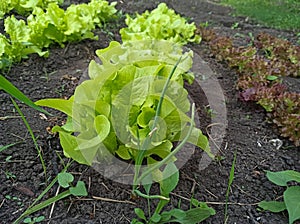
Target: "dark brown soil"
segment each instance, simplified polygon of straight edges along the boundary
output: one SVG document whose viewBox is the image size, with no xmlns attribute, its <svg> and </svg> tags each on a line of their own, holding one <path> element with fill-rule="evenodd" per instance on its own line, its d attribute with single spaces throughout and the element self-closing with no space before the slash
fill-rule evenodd
<svg viewBox="0 0 300 224">
<path fill-rule="evenodd" d="M 258 212 L 256 203 L 265 199 L 275 199 L 282 195 L 283 189 L 275 186 L 266 179 L 265 170 L 279 171 L 289 169 L 300 171 L 300 156 L 299 147 L 294 147 L 292 143 L 280 137 L 275 127 L 267 122 L 264 111 L 256 105 L 239 101 L 235 85 L 237 75 L 224 64 L 217 61 L 211 54 L 205 43 L 187 46 L 204 60 L 213 73 L 213 77 L 221 87 L 225 97 L 227 117 L 222 127 L 227 124 L 223 141 L 219 141 L 214 137 L 219 155 L 226 158 L 218 162 L 212 162 L 205 169 L 200 165 L 202 155 L 198 149 L 181 170 L 180 182 L 173 195 L 169 208 L 177 207 L 180 201 L 182 209 L 188 209 L 190 197 L 206 202 L 215 209 L 217 214 L 203 223 L 224 223 L 225 196 L 234 153 L 237 152 L 237 160 L 235 168 L 235 177 L 230 192 L 228 210 L 228 223 L 238 223 L 265 224 L 269 223 L 280 224 L 288 223 L 287 212 L 280 213 Z M 0 92 L 0 146 L 16 142 L 20 143 L 0 153 L 0 223 L 12 223 L 34 200 L 46 187 L 42 166 L 33 143 L 28 132 L 13 106 L 8 95 Z M 21 63 L 14 66 L 6 77 L 16 86 L 33 100 L 55 97 L 68 98 L 73 92 L 81 76 L 87 68 L 89 61 L 95 57 L 95 50 L 106 47 L 111 39 L 121 40 L 117 31 L 124 22 L 120 21 L 109 26 L 114 36 L 98 29 L 99 41 L 84 41 L 80 43 L 72 43 L 63 49 L 53 45 L 49 58 L 40 58 L 34 55 Z M 129 223 L 134 216 L 134 207 L 146 208 L 146 200 L 133 201 L 136 205 L 129 203 L 131 186 L 117 183 L 104 177 L 92 168 L 74 163 L 69 170 L 76 178 L 84 181 L 88 189 L 88 196 L 83 198 L 70 197 L 56 203 L 51 214 L 50 207 L 37 212 L 34 217 L 45 215 L 47 223 Z M 193 0 L 170 0 L 166 3 L 178 12 L 199 24 L 208 21 L 209 25 L 215 29 L 218 34 L 233 37 L 238 45 L 245 43 L 249 33 L 255 35 L 261 32 L 265 32 L 295 41 L 296 37 L 295 33 L 277 30 L 258 25 L 243 17 L 231 17 L 231 9 L 219 5 L 217 1 Z M 65 117 L 54 111 L 50 111 L 56 115 L 45 120 L 37 112 L 21 104 L 21 109 L 28 120 L 42 150 L 47 169 L 48 179 L 52 180 L 63 167 L 57 154 L 63 155 L 58 139 L 47 132 L 47 127 L 63 122 Z M 204 111 L 209 101 L 206 97 L 205 81 L 198 78 L 199 85 L 188 87 L 191 95 L 200 110 L 199 119 L 204 132 L 209 123 Z M 125 13 L 141 12 L 153 9 L 159 1 L 118 1 L 118 7 Z M 270 140 L 280 138 L 283 142 L 283 146 L 277 150 Z M 300 87 L 299 82 L 288 81 L 289 85 L 297 91 Z M 120 202 L 111 202 L 93 199 L 93 196 L 117 200 Z M 56 195 L 54 187 L 44 198 Z M 230 28 L 236 22 L 240 23 L 237 29 Z M 205 73 L 200 64 L 198 69 Z"/>
</svg>

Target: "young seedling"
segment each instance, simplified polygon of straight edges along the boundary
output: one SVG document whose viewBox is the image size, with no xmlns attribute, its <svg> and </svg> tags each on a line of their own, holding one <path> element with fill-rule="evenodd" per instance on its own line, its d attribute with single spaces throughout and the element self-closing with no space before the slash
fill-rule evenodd
<svg viewBox="0 0 300 224">
<path fill-rule="evenodd" d="M 19 223 L 26 217 L 58 201 L 71 195 L 76 196 L 87 196 L 87 191 L 85 185 L 83 181 L 78 181 L 74 187 L 72 183 L 74 179 L 74 178 L 72 174 L 65 172 L 67 166 L 62 172 L 58 174 L 58 175 L 49 185 L 39 196 L 27 210 L 14 222 L 14 224 L 18 224 Z M 57 181 L 62 188 L 68 189 L 64 191 L 55 196 L 44 201 L 39 204 L 35 205 L 52 187 Z"/>
</svg>

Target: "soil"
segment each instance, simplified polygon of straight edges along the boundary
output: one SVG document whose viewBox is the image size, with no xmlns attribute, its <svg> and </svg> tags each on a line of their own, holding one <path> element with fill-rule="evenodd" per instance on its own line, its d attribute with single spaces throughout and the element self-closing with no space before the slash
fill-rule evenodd
<svg viewBox="0 0 300 224">
<path fill-rule="evenodd" d="M 176 208 L 180 202 L 182 209 L 190 207 L 188 199 L 192 197 L 205 202 L 216 210 L 216 214 L 202 223 L 224 223 L 225 196 L 228 185 L 229 175 L 235 152 L 237 153 L 234 180 L 230 191 L 227 223 L 239 223 L 264 224 L 268 223 L 281 224 L 288 223 L 288 216 L 286 212 L 276 213 L 262 212 L 257 210 L 257 203 L 265 199 L 270 200 L 279 198 L 285 190 L 270 183 L 265 176 L 265 170 L 278 171 L 290 169 L 300 171 L 300 148 L 280 136 L 275 127 L 267 121 L 265 112 L 257 105 L 239 101 L 235 85 L 237 74 L 224 63 L 218 62 L 211 54 L 207 45 L 203 42 L 199 45 L 188 45 L 202 60 L 198 68 L 201 73 L 205 72 L 201 66 L 203 62 L 211 69 L 213 79 L 217 81 L 225 97 L 227 115 L 226 120 L 216 114 L 216 119 L 223 119 L 223 126 L 211 125 L 218 135 L 218 129 L 224 132 L 211 139 L 211 146 L 216 141 L 219 155 L 225 158 L 218 161 L 213 161 L 206 167 L 201 166 L 203 156 L 199 149 L 180 170 L 180 182 L 173 194 L 168 208 Z M 12 104 L 8 95 L 1 91 L 0 96 L 0 146 L 16 142 L 20 143 L 0 153 L 0 223 L 12 223 L 35 199 L 46 187 L 43 169 L 30 135 Z M 33 55 L 26 60 L 13 66 L 9 73 L 5 75 L 9 80 L 34 101 L 39 99 L 55 97 L 68 98 L 73 92 L 90 60 L 95 58 L 95 50 L 106 47 L 111 39 L 120 40 L 118 29 L 124 25 L 123 19 L 108 26 L 112 34 L 98 29 L 95 33 L 100 37 L 98 41 L 87 40 L 82 42 L 69 44 L 63 49 L 57 46 L 52 46 L 49 58 L 43 58 Z M 73 163 L 69 170 L 76 178 L 84 181 L 88 189 L 88 196 L 83 198 L 70 197 L 57 202 L 51 212 L 51 206 L 37 212 L 31 217 L 46 216 L 46 223 L 129 223 L 134 216 L 134 207 L 146 208 L 146 200 L 129 201 L 131 186 L 118 183 L 106 178 L 90 167 Z M 271 29 L 258 24 L 245 17 L 234 17 L 232 8 L 221 6 L 218 1 L 194 0 L 170 0 L 165 2 L 177 12 L 199 24 L 207 22 L 218 34 L 232 37 L 237 44 L 244 44 L 249 33 L 256 35 L 262 31 L 296 42 L 297 38 L 294 32 Z M 48 110 L 57 116 L 45 118 L 37 112 L 23 105 L 19 104 L 35 135 L 42 150 L 47 170 L 47 179 L 52 180 L 63 167 L 59 157 L 62 153 L 58 138 L 50 134 L 47 130 L 54 125 L 64 123 L 65 117 L 56 111 Z M 205 81 L 198 77 L 198 83 L 187 87 L 198 108 L 202 112 L 198 114 L 200 123 L 204 133 L 210 122 L 213 124 L 214 119 L 211 115 L 211 122 L 205 111 L 209 102 L 206 92 L 209 86 L 204 86 Z M 145 10 L 152 10 L 160 1 L 140 1 L 118 1 L 118 8 L 125 13 L 143 12 Z M 299 91 L 300 83 L 290 79 L 286 81 L 292 89 Z M 44 199 L 55 196 L 57 186 L 47 193 Z M 279 149 L 273 143 L 275 138 L 283 141 L 283 146 Z M 117 200 L 107 201 L 93 198 L 93 196 Z M 231 28 L 234 23 L 238 23 L 238 28 Z M 220 142 L 215 137 L 222 137 Z"/>
</svg>

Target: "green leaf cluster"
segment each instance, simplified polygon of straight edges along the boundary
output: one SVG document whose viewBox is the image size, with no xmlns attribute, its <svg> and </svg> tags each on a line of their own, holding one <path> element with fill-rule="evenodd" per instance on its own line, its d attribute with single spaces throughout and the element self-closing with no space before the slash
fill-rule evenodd
<svg viewBox="0 0 300 224">
<path fill-rule="evenodd" d="M 172 150 L 173 142 L 180 141 L 185 137 L 188 130 L 188 124 L 192 122 L 187 115 L 190 105 L 187 92 L 183 87 L 183 80 L 187 79 L 192 82 L 192 74 L 188 73 L 192 63 L 192 51 L 182 54 L 182 49 L 169 42 L 148 40 L 120 45 L 118 42 L 111 42 L 110 46 L 96 52 L 103 64 L 98 64 L 93 60 L 89 66 L 89 75 L 91 79 L 84 82 L 77 87 L 74 94 L 69 100 L 57 99 L 46 99 L 36 102 L 37 105 L 51 107 L 59 110 L 68 115 L 68 121 L 65 126 L 52 128 L 54 132 L 59 132 L 60 140 L 66 156 L 72 158 L 80 163 L 91 165 L 96 157 L 99 160 L 107 159 L 112 155 L 117 155 L 125 160 L 136 160 L 140 147 L 150 134 L 153 135 L 144 156 L 148 159 L 146 163 L 151 164 L 157 161 L 150 156 L 155 155 L 162 159 L 166 157 Z M 155 132 L 150 133 L 151 128 L 162 90 L 167 78 L 180 57 L 183 57 L 172 78 L 164 99 Z M 200 129 L 194 128 L 188 141 L 210 153 L 207 139 L 202 133 Z"/>
<path fill-rule="evenodd" d="M 186 19 L 175 13 L 175 11 L 169 8 L 165 3 L 162 3 L 157 6 L 157 8 L 150 12 L 146 10 L 142 15 L 136 14 L 135 19 L 127 15 L 125 20 L 127 27 L 120 30 L 120 33 L 123 41 L 129 41 L 150 39 L 163 40 L 168 40 L 179 44 L 184 45 L 190 42 L 200 43 L 201 37 L 195 34 L 196 26 L 192 23 L 188 23 Z"/>
<path fill-rule="evenodd" d="M 13 10 L 17 12 L 17 13 L 21 15 L 25 15 L 30 12 L 36 7 L 45 8 L 47 8 L 48 4 L 53 3 L 55 3 L 60 5 L 65 1 L 63 0 L 8 0 L 4 1 L 1 1 L 0 8 L 0 19 L 3 19 L 4 15 L 8 13 Z"/>
<path fill-rule="evenodd" d="M 288 211 L 289 217 L 289 224 L 291 224 L 295 221 L 300 219 L 300 186 L 289 186 L 288 183 L 292 181 L 299 183 L 300 183 L 300 173 L 296 171 L 292 170 L 287 170 L 283 171 L 275 172 L 267 171 L 267 178 L 272 182 L 277 185 L 286 187 L 286 189 L 283 194 L 283 197 L 284 201 L 263 201 L 259 203 L 259 207 L 260 207 L 265 210 L 267 210 L 273 212 L 280 212 L 286 210 Z"/>
<path fill-rule="evenodd" d="M 97 38 L 92 31 L 97 27 L 95 26 L 101 27 L 105 21 L 111 19 L 116 12 L 115 6 L 116 2 L 110 3 L 103 0 L 92 0 L 88 4 L 70 5 L 65 11 L 55 3 L 49 3 L 46 9 L 39 7 L 35 7 L 32 13 L 28 16 L 26 21 L 16 19 L 14 15 L 6 18 L 4 22 L 5 29 L 7 36 L 0 34 L 0 70 L 10 65 L 12 62 L 19 61 L 23 58 L 27 58 L 29 54 L 36 53 L 40 56 L 48 56 L 49 52 L 47 50 L 50 44 L 56 43 L 63 47 L 65 42 L 79 41 L 85 39 L 97 39 Z"/>
<path fill-rule="evenodd" d="M 215 210 L 207 206 L 207 204 L 199 201 L 193 198 L 191 201 L 191 206 L 187 211 L 177 208 L 167 211 L 163 211 L 164 206 L 168 204 L 170 200 L 170 193 L 175 189 L 178 184 L 179 180 L 179 172 L 176 166 L 173 162 L 169 162 L 162 171 L 158 170 L 146 178 L 158 178 L 154 176 L 161 176 L 157 179 L 162 179 L 159 181 L 160 189 L 160 195 L 149 195 L 151 186 L 151 184 L 143 184 L 143 186 L 147 194 L 147 195 L 141 194 L 138 190 L 134 191 L 139 194 L 138 195 L 148 199 L 160 199 L 152 215 L 150 207 L 148 208 L 149 218 L 147 218 L 143 210 L 139 208 L 135 208 L 135 212 L 138 218 L 131 221 L 132 224 L 151 223 L 160 223 L 158 224 L 167 223 L 195 224 L 201 222 L 211 216 L 215 214 Z M 144 220 L 142 222 L 138 220 Z M 149 207 L 149 201 L 148 204 Z"/>
</svg>

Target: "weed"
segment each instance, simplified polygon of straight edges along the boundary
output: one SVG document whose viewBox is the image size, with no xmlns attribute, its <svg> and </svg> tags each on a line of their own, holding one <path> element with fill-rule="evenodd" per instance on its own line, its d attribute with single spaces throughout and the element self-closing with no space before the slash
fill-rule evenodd
<svg viewBox="0 0 300 224">
<path fill-rule="evenodd" d="M 1 74 L 0 76 L 0 90 L 4 90 L 6 92 L 11 96 L 26 104 L 28 106 L 32 107 L 32 108 L 48 115 L 52 115 L 40 107 L 36 105 L 26 96 L 17 88 L 3 76 Z"/>
<path fill-rule="evenodd" d="M 17 224 L 25 218 L 32 214 L 58 201 L 71 195 L 76 196 L 87 196 L 87 193 L 86 188 L 84 182 L 80 181 L 77 182 L 75 186 L 72 183 L 74 179 L 73 175 L 65 171 L 69 167 L 70 163 L 64 168 L 64 170 L 60 173 L 55 178 L 48 186 L 39 196 L 25 212 L 13 223 Z M 66 190 L 53 197 L 46 200 L 36 205 L 36 204 L 53 186 L 56 182 L 58 182 L 60 187 L 65 188 L 66 188 Z"/>
<path fill-rule="evenodd" d="M 16 143 L 12 143 L 7 145 L 1 146 L 0 144 L 0 152 L 1 152 L 11 147 L 20 143 L 22 142 L 14 142 Z"/>
<path fill-rule="evenodd" d="M 258 206 L 264 210 L 267 210 L 273 212 L 280 212 L 286 210 L 288 211 L 289 217 L 289 224 L 291 224 L 300 219 L 300 186 L 291 186 L 287 183 L 294 181 L 292 182 L 300 183 L 300 172 L 299 172 L 292 170 L 287 170 L 283 171 L 275 172 L 267 171 L 267 176 L 268 180 L 279 186 L 286 187 L 286 189 L 283 194 L 283 201 L 261 201 Z"/>
<path fill-rule="evenodd" d="M 16 179 L 16 175 L 9 171 L 5 171 L 5 175 L 7 179 L 13 179 L 11 180 Z"/>
<path fill-rule="evenodd" d="M 23 206 L 23 204 L 20 198 L 19 198 L 15 196 L 7 195 L 4 197 L 8 200 L 13 201 L 17 203 L 17 205 L 22 206 Z"/>
<path fill-rule="evenodd" d="M 45 217 L 43 216 L 39 216 L 37 217 L 33 217 L 35 218 L 28 217 L 23 220 L 23 223 L 31 224 L 38 223 L 44 221 Z"/>
<path fill-rule="evenodd" d="M 239 23 L 238 22 L 234 22 L 236 23 L 232 24 L 231 29 L 237 29 L 239 27 Z"/>
<path fill-rule="evenodd" d="M 235 150 L 234 158 L 232 164 L 232 166 L 230 172 L 229 178 L 228 185 L 226 193 L 226 200 L 224 214 L 224 223 L 227 223 L 228 217 L 228 203 L 229 195 L 232 183 L 233 183 L 234 177 L 235 168 L 237 153 Z"/>
</svg>

